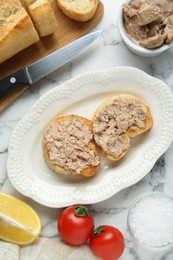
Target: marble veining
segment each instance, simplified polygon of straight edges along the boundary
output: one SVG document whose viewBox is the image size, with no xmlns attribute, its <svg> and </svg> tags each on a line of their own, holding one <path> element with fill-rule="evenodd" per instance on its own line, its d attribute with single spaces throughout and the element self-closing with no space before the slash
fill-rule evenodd
<svg viewBox="0 0 173 260">
<path fill-rule="evenodd" d="M 38 98 L 51 89 L 82 73 L 93 70 L 102 69 L 106 69 L 118 66 L 129 66 L 138 68 L 152 76 L 162 80 L 173 90 L 173 48 L 160 56 L 153 58 L 145 58 L 137 56 L 128 50 L 122 41 L 117 29 L 117 13 L 118 7 L 122 5 L 122 0 L 102 0 L 105 8 L 104 16 L 98 25 L 93 29 L 102 29 L 103 31 L 101 36 L 79 56 L 48 76 L 41 80 L 29 89 L 8 108 L 4 112 L 0 114 L 0 190 L 11 194 L 23 199 L 35 208 L 41 219 L 43 228 L 42 229 L 41 236 L 55 239 L 59 239 L 56 227 L 57 219 L 62 209 L 54 209 L 45 207 L 22 195 L 14 189 L 7 176 L 7 171 L 8 145 L 12 131 L 15 126 L 23 116 L 27 113 Z M 173 144 L 171 144 L 167 151 L 159 158 L 149 173 L 140 181 L 134 185 L 122 190 L 115 195 L 108 199 L 99 203 L 88 205 L 95 218 L 96 226 L 103 224 L 113 225 L 119 228 L 125 236 L 126 247 L 124 252 L 120 259 L 123 260 L 173 260 L 173 248 L 165 253 L 154 254 L 146 252 L 142 249 L 137 247 L 133 242 L 127 228 L 127 215 L 129 207 L 137 196 L 142 193 L 148 191 L 159 191 L 164 192 L 173 197 L 173 176 L 172 172 L 173 164 Z"/>
</svg>

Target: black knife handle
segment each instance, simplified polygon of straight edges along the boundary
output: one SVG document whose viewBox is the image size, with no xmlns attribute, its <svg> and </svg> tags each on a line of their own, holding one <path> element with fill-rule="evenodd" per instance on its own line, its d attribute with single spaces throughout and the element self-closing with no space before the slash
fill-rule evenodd
<svg viewBox="0 0 173 260">
<path fill-rule="evenodd" d="M 18 87 L 16 86 L 23 84 L 27 84 L 29 83 L 27 75 L 25 69 L 23 69 L 1 80 L 0 81 L 0 98 L 3 97 L 8 94 L 8 93 L 16 88 Z"/>
</svg>

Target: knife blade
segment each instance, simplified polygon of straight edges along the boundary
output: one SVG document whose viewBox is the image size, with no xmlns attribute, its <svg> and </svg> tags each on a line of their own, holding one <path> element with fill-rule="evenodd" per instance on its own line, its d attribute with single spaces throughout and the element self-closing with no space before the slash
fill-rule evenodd
<svg viewBox="0 0 173 260">
<path fill-rule="evenodd" d="M 63 47 L 30 65 L 20 70 L 1 80 L 0 81 L 0 98 L 3 97 L 11 91 L 15 89 L 16 86 L 23 84 L 27 85 L 31 85 L 33 84 L 42 78 L 54 71 L 68 62 L 78 55 L 89 45 L 99 36 L 102 30 L 98 30 L 96 31 L 88 34 L 72 42 L 64 47 Z"/>
</svg>

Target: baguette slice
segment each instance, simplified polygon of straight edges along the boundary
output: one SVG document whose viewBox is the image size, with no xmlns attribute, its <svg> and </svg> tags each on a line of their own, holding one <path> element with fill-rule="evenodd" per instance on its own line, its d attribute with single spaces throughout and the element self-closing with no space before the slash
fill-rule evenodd
<svg viewBox="0 0 173 260">
<path fill-rule="evenodd" d="M 81 175 L 87 177 L 93 176 L 98 172 L 100 164 L 100 159 L 95 146 L 92 141 L 93 137 L 92 128 L 92 121 L 80 116 L 73 115 L 69 115 L 56 118 L 56 119 L 51 121 L 48 126 L 44 132 L 43 137 L 43 154 L 45 161 L 50 168 L 54 171 L 58 173 L 66 175 L 77 176 Z"/>
<path fill-rule="evenodd" d="M 25 10 L 22 6 L 19 0 L 1 0 L 0 3 L 0 63 L 1 63 L 6 60 L 13 56 L 22 50 L 37 42 L 39 39 L 39 37 L 30 18 Z"/>
<path fill-rule="evenodd" d="M 119 160 L 125 155 L 128 150 L 130 146 L 130 138 L 141 134 L 149 130 L 153 126 L 153 121 L 151 113 L 148 105 L 143 102 L 137 97 L 133 95 L 123 94 L 119 94 L 121 95 L 116 95 L 109 98 L 103 103 L 99 106 L 95 113 L 93 117 L 93 130 L 94 138 L 96 142 L 100 147 L 103 155 L 107 158 L 111 160 Z"/>
<path fill-rule="evenodd" d="M 40 37 L 46 36 L 55 32 L 57 28 L 57 21 L 54 13 L 50 4 L 48 0 L 21 0 L 24 6 L 28 12 L 31 18 Z"/>
<path fill-rule="evenodd" d="M 80 22 L 84 22 L 89 20 L 94 16 L 98 6 L 99 0 L 72 0 L 74 1 L 68 0 L 57 0 L 57 3 L 59 7 L 63 12 L 65 15 L 72 19 Z"/>
</svg>

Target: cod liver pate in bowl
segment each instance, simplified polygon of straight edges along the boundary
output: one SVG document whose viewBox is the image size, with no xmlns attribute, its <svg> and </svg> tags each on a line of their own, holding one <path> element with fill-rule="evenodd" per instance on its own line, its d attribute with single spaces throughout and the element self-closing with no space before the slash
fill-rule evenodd
<svg viewBox="0 0 173 260">
<path fill-rule="evenodd" d="M 129 50 L 138 55 L 146 57 L 151 57 L 156 56 L 161 54 L 173 46 L 173 1 L 165 0 L 128 0 L 121 5 L 118 14 L 118 29 L 121 36 L 125 44 Z"/>
</svg>

